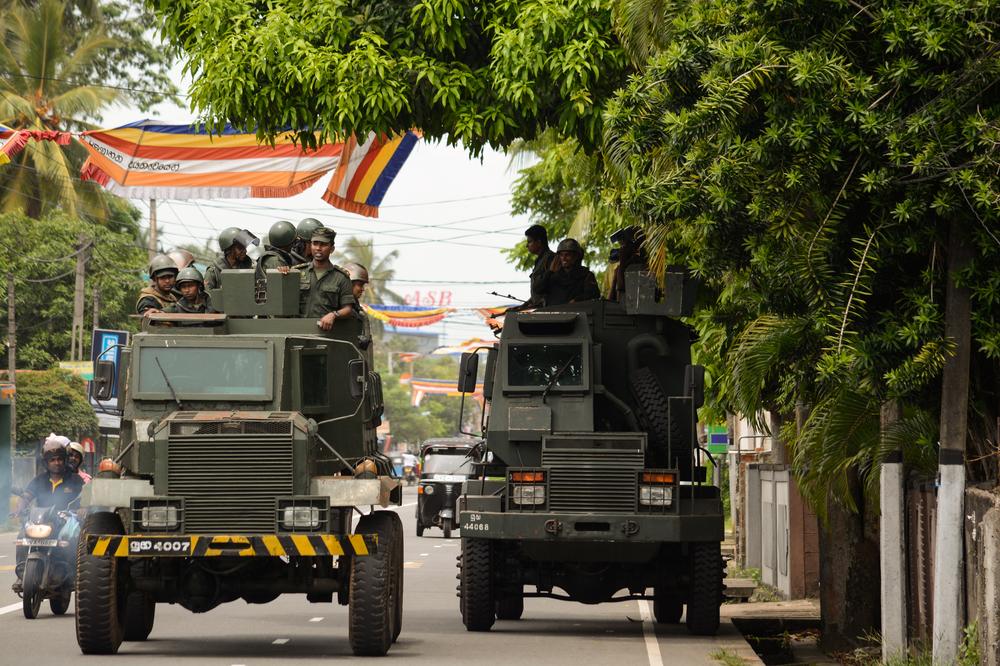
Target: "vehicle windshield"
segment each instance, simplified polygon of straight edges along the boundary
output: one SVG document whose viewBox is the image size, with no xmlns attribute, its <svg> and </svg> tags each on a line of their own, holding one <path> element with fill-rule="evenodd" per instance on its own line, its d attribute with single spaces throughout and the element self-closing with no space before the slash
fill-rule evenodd
<svg viewBox="0 0 1000 666">
<path fill-rule="evenodd" d="M 271 378 L 269 370 L 269 349 L 263 346 L 256 348 L 230 348 L 185 346 L 168 348 L 142 347 L 139 357 L 138 378 L 138 397 L 156 397 L 170 399 L 171 386 L 179 399 L 188 398 L 213 399 L 219 397 L 232 397 L 269 399 L 271 391 Z"/>
<path fill-rule="evenodd" d="M 582 345 L 576 344 L 512 344 L 509 349 L 508 360 L 508 385 L 516 386 L 546 387 L 553 378 L 559 375 L 553 386 L 558 387 L 581 386 L 583 381 L 583 362 Z"/>
<path fill-rule="evenodd" d="M 471 458 L 466 457 L 466 450 L 461 450 L 454 453 L 439 453 L 431 452 L 424 457 L 424 462 L 422 470 L 424 474 L 470 475 L 473 471 L 472 462 Z"/>
</svg>

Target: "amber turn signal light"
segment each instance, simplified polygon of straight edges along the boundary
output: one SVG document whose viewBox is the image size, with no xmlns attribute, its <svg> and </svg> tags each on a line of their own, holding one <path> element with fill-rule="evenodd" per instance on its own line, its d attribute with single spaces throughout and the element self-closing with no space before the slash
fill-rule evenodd
<svg viewBox="0 0 1000 666">
<path fill-rule="evenodd" d="M 642 472 L 642 482 L 649 484 L 673 484 L 675 480 L 675 475 L 672 473 L 650 472 Z"/>
<path fill-rule="evenodd" d="M 545 477 L 545 473 L 542 471 L 515 471 L 511 473 L 511 480 L 516 483 L 544 483 Z"/>
</svg>

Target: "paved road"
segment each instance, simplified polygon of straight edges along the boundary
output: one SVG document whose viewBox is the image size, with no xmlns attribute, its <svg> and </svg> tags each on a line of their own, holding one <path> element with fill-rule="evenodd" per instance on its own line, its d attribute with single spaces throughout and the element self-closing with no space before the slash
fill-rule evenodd
<svg viewBox="0 0 1000 666">
<path fill-rule="evenodd" d="M 683 627 L 656 627 L 641 618 L 651 610 L 635 602 L 590 606 L 540 599 L 527 599 L 522 621 L 498 621 L 491 633 L 468 633 L 462 625 L 454 590 L 459 539 L 444 540 L 439 530 L 428 529 L 422 539 L 415 536 L 412 488 L 408 490 L 400 511 L 406 531 L 404 613 L 403 631 L 388 658 L 415 664 L 499 664 L 519 666 L 530 664 L 650 664 L 718 664 L 710 655 L 721 650 L 749 656 L 753 654 L 731 624 L 724 624 L 719 636 L 712 639 L 689 637 Z M 52 616 L 46 602 L 38 619 L 31 621 L 23 619 L 18 598 L 10 590 L 14 561 L 13 534 L 0 536 L 0 664 L 45 664 L 71 661 L 125 665 L 174 662 L 179 664 L 222 666 L 280 664 L 320 664 L 332 657 L 352 658 L 347 635 L 347 608 L 334 604 L 308 604 L 302 596 L 285 596 L 267 605 L 225 604 L 206 614 L 195 615 L 177 606 L 158 606 L 155 626 L 148 642 L 123 644 L 118 657 L 83 657 L 75 644 L 73 610 L 63 617 Z"/>
</svg>

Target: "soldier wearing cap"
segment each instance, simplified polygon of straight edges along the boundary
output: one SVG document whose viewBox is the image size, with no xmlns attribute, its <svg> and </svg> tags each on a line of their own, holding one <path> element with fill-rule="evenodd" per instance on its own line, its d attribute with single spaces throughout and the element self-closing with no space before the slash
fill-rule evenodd
<svg viewBox="0 0 1000 666">
<path fill-rule="evenodd" d="M 525 231 L 526 245 L 529 252 L 536 257 L 532 270 L 529 277 L 530 283 L 530 298 L 519 308 L 530 307 L 540 307 L 546 304 L 544 297 L 550 273 L 550 268 L 556 260 L 556 255 L 551 250 L 548 244 L 547 231 L 543 226 L 536 224 L 531 226 Z"/>
<path fill-rule="evenodd" d="M 166 312 L 177 313 L 213 313 L 218 312 L 211 305 L 210 296 L 203 291 L 204 280 L 199 270 L 192 266 L 182 270 L 177 274 L 176 286 L 181 296 L 173 305 L 166 309 Z"/>
<path fill-rule="evenodd" d="M 149 271 L 151 283 L 141 290 L 136 305 L 136 313 L 141 314 L 150 314 L 162 312 L 177 301 L 177 296 L 173 289 L 176 277 L 179 271 L 173 259 L 163 253 L 154 257 L 150 262 Z"/>
<path fill-rule="evenodd" d="M 301 271 L 300 284 L 300 315 L 304 317 L 319 317 L 317 324 L 323 331 L 329 331 L 337 319 L 351 315 L 356 301 L 353 292 L 350 276 L 344 269 L 331 263 L 329 258 L 334 249 L 335 231 L 321 227 L 313 232 L 310 244 L 312 262 L 294 267 Z"/>
<path fill-rule="evenodd" d="M 216 289 L 221 287 L 222 278 L 221 274 L 223 270 L 240 269 L 253 269 L 253 262 L 247 255 L 247 244 L 253 244 L 257 239 L 250 232 L 234 227 L 230 227 L 223 230 L 219 236 L 219 243 L 222 253 L 216 258 L 215 262 L 207 267 L 204 277 L 204 284 L 206 289 Z"/>
<path fill-rule="evenodd" d="M 545 306 L 552 306 L 598 299 L 602 296 L 595 275 L 586 267 L 582 265 L 583 251 L 579 243 L 573 238 L 562 240 L 557 248 L 557 257 L 550 269 L 550 274 L 545 293 Z"/>
</svg>

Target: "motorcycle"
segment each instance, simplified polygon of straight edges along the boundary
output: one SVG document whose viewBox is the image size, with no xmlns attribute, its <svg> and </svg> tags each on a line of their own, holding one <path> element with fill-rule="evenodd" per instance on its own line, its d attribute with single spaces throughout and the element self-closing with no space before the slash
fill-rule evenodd
<svg viewBox="0 0 1000 666">
<path fill-rule="evenodd" d="M 472 461 L 469 454 L 472 448 L 465 440 L 458 440 L 445 444 L 437 444 L 427 447 L 423 451 L 424 462 L 417 490 L 416 533 L 419 538 L 427 526 L 439 527 L 444 533 L 444 538 L 451 538 L 451 533 L 456 525 L 457 516 L 456 507 L 458 498 L 461 494 L 463 483 L 472 472 Z"/>
<path fill-rule="evenodd" d="M 73 512 L 57 510 L 53 507 L 34 507 L 29 510 L 22 535 L 16 539 L 16 546 L 28 548 L 22 565 L 21 578 L 21 591 L 23 615 L 28 619 L 36 619 L 43 599 L 49 599 L 51 611 L 56 615 L 62 615 L 67 612 L 75 582 L 76 547 L 80 529 L 79 522 Z"/>
</svg>

